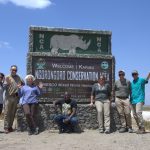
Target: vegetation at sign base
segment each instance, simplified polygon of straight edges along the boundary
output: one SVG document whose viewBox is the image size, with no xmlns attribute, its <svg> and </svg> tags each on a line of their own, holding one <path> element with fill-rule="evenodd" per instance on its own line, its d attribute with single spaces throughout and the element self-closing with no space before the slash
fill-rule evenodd
<svg viewBox="0 0 150 150">
<path fill-rule="evenodd" d="M 144 121 L 145 127 L 145 129 L 150 131 L 150 121 Z"/>
<path fill-rule="evenodd" d="M 150 106 L 144 106 L 143 109 L 143 111 L 150 111 Z"/>
</svg>

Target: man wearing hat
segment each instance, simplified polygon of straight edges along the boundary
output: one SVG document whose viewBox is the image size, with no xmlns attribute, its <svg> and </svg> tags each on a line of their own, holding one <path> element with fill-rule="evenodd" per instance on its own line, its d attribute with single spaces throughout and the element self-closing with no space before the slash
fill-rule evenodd
<svg viewBox="0 0 150 150">
<path fill-rule="evenodd" d="M 59 133 L 63 133 L 65 132 L 69 133 L 74 131 L 76 126 L 78 122 L 76 115 L 77 105 L 76 101 L 71 99 L 71 93 L 70 95 L 67 91 L 66 93 L 65 91 L 64 98 L 61 100 L 54 101 L 54 106 L 59 105 L 61 109 L 62 114 L 57 115 L 54 119 L 57 124 L 59 129 Z"/>
<path fill-rule="evenodd" d="M 120 133 L 127 132 L 131 133 L 133 132 L 132 129 L 131 115 L 130 102 L 129 97 L 131 90 L 131 85 L 130 81 L 125 78 L 125 72 L 124 70 L 120 70 L 118 73 L 119 78 L 115 83 L 115 90 L 114 88 L 115 94 L 115 98 L 116 96 L 115 100 L 116 106 L 119 113 L 121 125 L 121 127 L 119 131 Z"/>
<path fill-rule="evenodd" d="M 146 79 L 142 78 L 139 78 L 138 74 L 139 75 L 137 70 L 134 70 L 132 73 L 133 80 L 131 84 L 131 99 L 132 107 L 133 115 L 136 121 L 138 128 L 139 128 L 136 133 L 138 134 L 142 134 L 145 133 L 144 120 L 143 121 L 142 111 L 145 99 L 145 84 L 147 84 L 150 77 L 150 72 L 148 75 Z"/>
</svg>

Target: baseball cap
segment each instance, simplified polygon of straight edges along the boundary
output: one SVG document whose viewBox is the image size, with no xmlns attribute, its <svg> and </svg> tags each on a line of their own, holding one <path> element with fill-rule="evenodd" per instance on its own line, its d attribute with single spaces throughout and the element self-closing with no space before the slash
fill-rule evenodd
<svg viewBox="0 0 150 150">
<path fill-rule="evenodd" d="M 138 74 L 138 71 L 137 70 L 133 70 L 132 73 L 133 74 Z"/>
<path fill-rule="evenodd" d="M 125 75 L 125 71 L 123 70 L 119 70 L 118 73 L 124 73 Z"/>
</svg>

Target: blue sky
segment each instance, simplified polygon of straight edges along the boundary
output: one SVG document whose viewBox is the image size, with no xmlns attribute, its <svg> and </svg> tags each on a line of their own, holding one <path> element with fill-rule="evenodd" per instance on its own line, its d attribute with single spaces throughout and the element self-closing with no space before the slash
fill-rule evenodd
<svg viewBox="0 0 150 150">
<path fill-rule="evenodd" d="M 76 28 L 84 29 L 103 30 L 107 30 L 112 31 L 112 53 L 116 59 L 116 72 L 120 69 L 124 69 L 126 72 L 126 77 L 132 81 L 131 73 L 134 69 L 138 70 L 141 77 L 146 77 L 150 69 L 150 21 L 149 17 L 150 15 L 150 0 L 94 0 L 91 1 L 85 0 L 29 0 L 0 0 L 0 58 L 0 72 L 4 72 L 5 74 L 9 74 L 9 69 L 12 64 L 16 64 L 19 68 L 19 74 L 24 78 L 26 74 L 26 57 L 28 50 L 29 25 L 44 26 L 53 27 Z M 146 87 L 146 104 L 150 104 L 150 83 Z M 116 76 L 117 79 L 117 73 Z"/>
</svg>

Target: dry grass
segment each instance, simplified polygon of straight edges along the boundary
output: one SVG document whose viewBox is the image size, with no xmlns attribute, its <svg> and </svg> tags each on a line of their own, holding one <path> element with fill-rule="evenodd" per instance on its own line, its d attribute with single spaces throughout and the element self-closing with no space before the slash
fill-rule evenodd
<svg viewBox="0 0 150 150">
<path fill-rule="evenodd" d="M 145 125 L 145 129 L 150 131 L 150 121 L 145 121 L 144 123 Z"/>
</svg>

